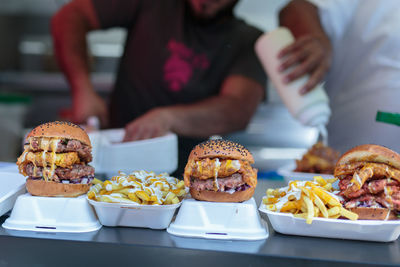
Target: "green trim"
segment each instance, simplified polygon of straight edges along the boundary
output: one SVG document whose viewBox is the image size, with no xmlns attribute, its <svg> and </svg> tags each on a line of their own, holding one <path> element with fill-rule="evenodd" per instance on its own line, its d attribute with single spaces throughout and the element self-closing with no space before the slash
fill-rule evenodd
<svg viewBox="0 0 400 267">
<path fill-rule="evenodd" d="M 0 94 L 0 104 L 29 104 L 31 101 L 31 97 L 23 95 L 11 94 Z"/>
<path fill-rule="evenodd" d="M 398 113 L 393 113 L 378 111 L 376 117 L 376 121 L 385 123 L 392 124 L 399 126 L 400 126 L 400 114 Z"/>
</svg>

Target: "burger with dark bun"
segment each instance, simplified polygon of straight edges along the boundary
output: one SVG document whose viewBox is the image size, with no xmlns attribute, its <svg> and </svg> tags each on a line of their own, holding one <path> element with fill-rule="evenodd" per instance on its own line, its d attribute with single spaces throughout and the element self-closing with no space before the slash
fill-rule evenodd
<svg viewBox="0 0 400 267">
<path fill-rule="evenodd" d="M 94 175 L 94 168 L 87 164 L 92 160 L 91 149 L 91 142 L 86 132 L 80 127 L 72 123 L 55 121 L 43 124 L 35 128 L 27 135 L 23 153 L 18 159 L 17 163 L 20 173 L 28 177 L 26 181 L 26 188 L 31 195 L 40 196 L 75 197 L 86 193 L 90 188 Z"/>
<path fill-rule="evenodd" d="M 229 141 L 220 139 L 218 140 L 211 140 L 201 143 L 194 147 L 189 156 L 187 164 L 185 168 L 184 177 L 185 184 L 188 188 L 193 198 L 199 200 L 217 202 L 240 202 L 248 200 L 253 196 L 255 188 L 257 184 L 257 170 L 251 167 L 254 162 L 253 156 L 243 145 Z"/>
<path fill-rule="evenodd" d="M 334 176 L 340 179 L 339 183 L 340 193 L 344 207 L 359 215 L 359 219 L 374 220 L 384 220 L 397 219 L 400 211 L 400 155 L 390 149 L 377 145 L 368 144 L 355 147 L 343 154 L 339 159 L 335 167 Z"/>
</svg>

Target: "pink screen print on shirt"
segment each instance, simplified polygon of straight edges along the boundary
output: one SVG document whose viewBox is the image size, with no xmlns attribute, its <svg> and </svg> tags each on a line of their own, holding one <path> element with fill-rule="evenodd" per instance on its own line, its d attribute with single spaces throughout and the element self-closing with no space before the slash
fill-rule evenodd
<svg viewBox="0 0 400 267">
<path fill-rule="evenodd" d="M 170 53 L 169 57 L 166 61 L 163 69 L 164 71 L 164 80 L 168 85 L 169 89 L 174 92 L 178 92 L 188 83 L 192 76 L 195 69 L 200 69 L 204 70 L 208 68 L 210 63 L 207 57 L 204 53 L 202 54 L 196 54 L 193 50 L 189 48 L 184 44 L 172 39 L 167 43 L 167 48 Z"/>
</svg>

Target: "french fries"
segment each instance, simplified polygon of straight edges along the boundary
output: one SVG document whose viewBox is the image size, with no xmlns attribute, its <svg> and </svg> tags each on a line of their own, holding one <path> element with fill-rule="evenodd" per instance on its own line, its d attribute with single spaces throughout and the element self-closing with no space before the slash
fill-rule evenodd
<svg viewBox="0 0 400 267">
<path fill-rule="evenodd" d="M 153 172 L 139 171 L 135 171 L 128 175 L 120 172 L 118 176 L 114 176 L 109 180 L 104 181 L 104 182 L 97 180 L 95 185 L 93 185 L 87 194 L 88 198 L 97 201 L 113 203 L 126 203 L 146 205 L 166 205 L 179 203 L 185 196 L 187 192 L 184 185 L 184 182 L 179 180 L 164 173 L 157 175 Z"/>
<path fill-rule="evenodd" d="M 342 217 L 352 220 L 357 220 L 359 215 L 343 208 L 338 197 L 334 193 L 332 185 L 337 179 L 324 179 L 320 176 L 315 176 L 313 181 L 291 181 L 287 187 L 276 189 L 266 189 L 266 195 L 263 199 L 263 203 L 268 210 L 280 212 L 292 213 L 295 217 L 305 219 L 307 224 L 311 224 L 314 217 L 319 217 L 335 219 Z"/>
</svg>

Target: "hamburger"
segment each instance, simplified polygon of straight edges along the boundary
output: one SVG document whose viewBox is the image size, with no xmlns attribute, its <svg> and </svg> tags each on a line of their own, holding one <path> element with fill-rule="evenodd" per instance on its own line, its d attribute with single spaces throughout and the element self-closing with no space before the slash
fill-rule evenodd
<svg viewBox="0 0 400 267">
<path fill-rule="evenodd" d="M 241 202 L 250 199 L 254 193 L 255 188 L 257 184 L 257 170 L 250 166 L 255 162 L 252 155 L 243 145 L 229 141 L 220 139 L 218 140 L 211 140 L 201 143 L 194 147 L 189 156 L 187 164 L 184 173 L 184 182 L 193 198 L 199 200 L 217 202 Z"/>
<path fill-rule="evenodd" d="M 324 145 L 322 142 L 318 142 L 312 146 L 303 156 L 300 160 L 296 160 L 296 167 L 295 172 L 317 173 L 322 174 L 333 174 L 336 163 L 340 156 L 340 153 L 332 148 Z"/>
<path fill-rule="evenodd" d="M 384 220 L 397 219 L 400 211 L 400 155 L 390 149 L 377 145 L 367 144 L 355 147 L 345 153 L 339 158 L 334 171 L 334 176 L 339 179 L 339 194 L 342 198 L 342 203 L 344 207 L 359 215 L 359 219 L 373 220 Z"/>
<path fill-rule="evenodd" d="M 94 175 L 94 168 L 87 164 L 92 160 L 91 149 L 91 142 L 86 132 L 80 127 L 72 123 L 55 121 L 42 124 L 35 128 L 27 135 L 24 146 L 24 151 L 17 161 L 19 171 L 22 175 L 27 176 L 26 185 L 27 190 L 31 195 L 38 196 L 65 197 L 75 197 L 86 193 L 90 188 Z"/>
</svg>

